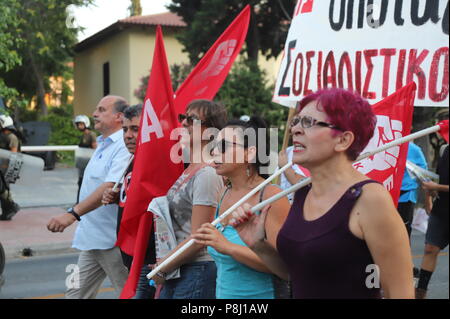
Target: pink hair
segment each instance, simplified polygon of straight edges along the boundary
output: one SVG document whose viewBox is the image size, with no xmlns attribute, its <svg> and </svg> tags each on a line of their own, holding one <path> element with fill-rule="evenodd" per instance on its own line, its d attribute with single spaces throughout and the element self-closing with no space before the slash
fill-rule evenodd
<svg viewBox="0 0 450 319">
<path fill-rule="evenodd" d="M 327 116 L 327 121 L 344 131 L 351 131 L 354 135 L 355 139 L 351 146 L 347 149 L 346 153 L 350 160 L 355 160 L 369 142 L 373 135 L 376 124 L 376 117 L 369 103 L 355 92 L 343 89 L 322 89 L 305 97 L 297 104 L 297 112 L 300 112 L 307 104 L 316 100 L 319 110 L 325 112 Z"/>
</svg>

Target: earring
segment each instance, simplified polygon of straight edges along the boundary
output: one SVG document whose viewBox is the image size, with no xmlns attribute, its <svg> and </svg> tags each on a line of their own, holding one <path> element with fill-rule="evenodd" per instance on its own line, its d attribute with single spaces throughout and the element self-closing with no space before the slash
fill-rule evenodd
<svg viewBox="0 0 450 319">
<path fill-rule="evenodd" d="M 250 177 L 250 169 L 248 166 L 246 170 L 247 177 Z"/>
</svg>

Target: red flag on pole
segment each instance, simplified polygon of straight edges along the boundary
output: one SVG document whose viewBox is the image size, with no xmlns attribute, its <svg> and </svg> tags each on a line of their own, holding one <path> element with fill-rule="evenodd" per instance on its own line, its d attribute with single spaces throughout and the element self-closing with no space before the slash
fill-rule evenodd
<svg viewBox="0 0 450 319">
<path fill-rule="evenodd" d="M 377 117 L 377 122 L 374 135 L 367 146 L 361 154 L 365 153 L 390 142 L 394 140 L 410 134 L 412 123 L 412 117 L 414 106 L 414 100 L 416 89 L 416 84 L 412 81 L 411 83 L 374 105 L 373 110 Z M 379 153 L 353 164 L 357 170 L 371 178 L 383 184 L 390 193 L 396 206 L 397 204 L 407 159 L 408 143 L 400 145 Z"/>
<path fill-rule="evenodd" d="M 449 143 L 449 120 L 445 120 L 438 123 L 437 124 L 441 127 L 438 133 L 442 136 L 447 143 Z"/>
<path fill-rule="evenodd" d="M 184 113 L 187 105 L 194 99 L 213 99 L 225 80 L 233 63 L 239 52 L 246 38 L 250 17 L 250 6 L 247 5 L 216 41 L 192 71 L 176 92 L 175 107 L 177 113 Z"/>
<path fill-rule="evenodd" d="M 135 156 L 132 176 L 116 245 L 126 253 L 133 256 L 133 261 L 129 277 L 120 297 L 125 298 L 130 298 L 134 296 L 152 227 L 153 217 L 151 213 L 146 211 L 151 200 L 155 197 L 164 196 L 183 171 L 183 162 L 176 164 L 170 159 L 171 149 L 178 141 L 170 139 L 171 131 L 178 126 L 173 103 L 173 93 L 163 40 L 161 27 L 157 26 L 156 41 L 151 72 L 149 80 L 141 118 L 137 149 Z"/>
</svg>

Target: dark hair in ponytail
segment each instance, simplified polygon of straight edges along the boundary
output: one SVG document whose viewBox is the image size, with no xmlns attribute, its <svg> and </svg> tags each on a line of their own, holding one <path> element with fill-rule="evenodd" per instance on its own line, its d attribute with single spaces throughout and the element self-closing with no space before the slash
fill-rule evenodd
<svg viewBox="0 0 450 319">
<path fill-rule="evenodd" d="M 259 176 L 264 178 L 268 178 L 270 176 L 267 174 L 261 174 L 261 167 L 268 167 L 270 163 L 262 163 L 260 155 L 262 155 L 260 149 L 264 148 L 265 152 L 264 156 L 268 157 L 270 153 L 269 145 L 269 138 L 267 133 L 268 129 L 268 126 L 265 120 L 258 116 L 253 116 L 247 121 L 239 119 L 234 119 L 229 121 L 224 127 L 237 127 L 242 128 L 244 134 L 243 138 L 244 142 L 244 148 L 247 148 L 251 146 L 255 146 L 257 150 L 256 155 L 255 162 L 251 164 L 254 168 Z M 256 134 L 256 141 L 251 140 L 245 132 L 248 129 L 252 129 Z M 264 135 L 260 136 L 258 129 L 264 129 Z"/>
</svg>

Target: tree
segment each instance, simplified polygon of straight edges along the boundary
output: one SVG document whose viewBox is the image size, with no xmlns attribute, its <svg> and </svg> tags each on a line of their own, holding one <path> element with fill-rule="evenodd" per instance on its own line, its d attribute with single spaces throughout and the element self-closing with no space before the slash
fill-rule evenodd
<svg viewBox="0 0 450 319">
<path fill-rule="evenodd" d="M 142 8 L 140 0 L 131 0 L 131 3 L 129 8 L 128 8 L 130 12 L 130 16 L 141 16 L 142 14 Z"/>
<path fill-rule="evenodd" d="M 257 115 L 266 120 L 269 126 L 279 128 L 279 143 L 282 144 L 283 137 L 289 110 L 288 108 L 279 105 L 272 102 L 272 97 L 273 87 L 269 86 L 266 79 L 265 72 L 250 64 L 255 62 L 241 61 L 236 61 L 230 73 L 214 99 L 221 102 L 227 107 L 229 118 L 238 118 L 244 115 Z M 175 92 L 192 70 L 192 66 L 188 64 L 174 64 L 170 68 L 172 83 Z M 137 98 L 142 102 L 144 100 L 149 76 L 145 76 L 141 78 L 141 83 L 134 93 Z"/>
<path fill-rule="evenodd" d="M 272 102 L 273 86 L 269 86 L 267 82 L 265 72 L 260 70 L 249 62 L 235 62 L 231 71 L 217 95 L 215 99 L 225 104 L 227 108 L 229 118 L 238 118 L 244 115 L 252 116 L 257 115 L 266 120 L 268 126 L 278 128 L 279 145 L 281 145 L 286 127 L 286 120 L 288 116 L 289 109 Z"/>
<path fill-rule="evenodd" d="M 295 0 L 249 0 L 245 1 L 239 0 L 173 0 L 171 5 L 168 6 L 169 10 L 179 15 L 190 26 L 178 35 L 178 40 L 183 44 L 192 64 L 196 64 L 201 57 L 210 47 L 214 42 L 244 7 L 249 3 L 252 7 L 252 15 L 247 37 L 246 42 L 246 51 L 249 60 L 257 62 L 258 58 L 258 53 L 261 52 L 266 58 L 277 57 L 283 49 L 290 23 L 291 18 L 288 14 L 293 12 L 296 2 Z"/>
<path fill-rule="evenodd" d="M 19 3 L 15 0 L 3 0 L 2 4 L 0 7 L 0 72 L 8 72 L 16 66 L 21 64 L 21 59 L 18 53 L 14 48 L 19 44 L 20 40 L 16 38 L 10 33 L 6 32 L 10 29 L 17 28 L 18 23 L 15 18 Z M 7 86 L 2 76 L 0 76 L 0 98 L 7 100 L 17 95 L 17 91 L 13 88 Z"/>
<path fill-rule="evenodd" d="M 182 64 L 174 64 L 170 66 L 170 72 L 172 85 L 174 92 L 178 89 L 178 87 L 182 84 L 189 74 L 193 68 L 191 64 L 186 64 L 180 63 Z M 141 77 L 139 87 L 134 90 L 134 96 L 143 102 L 145 98 L 148 85 L 149 75 L 144 75 L 146 76 Z M 150 74 L 150 70 L 149 72 L 148 74 Z"/>
<path fill-rule="evenodd" d="M 91 4 L 94 0 L 21 0 L 14 17 L 17 23 L 17 27 L 9 27 L 6 33 L 22 42 L 14 47 L 22 61 L 22 65 L 18 65 L 1 75 L 8 86 L 14 88 L 29 99 L 36 95 L 38 106 L 42 115 L 47 115 L 47 105 L 44 97 L 49 91 L 49 77 L 54 76 L 62 76 L 70 70 L 67 64 L 73 56 L 73 48 L 77 41 L 76 35 L 81 28 L 74 27 L 69 23 L 68 8 L 71 5 L 81 6 Z"/>
</svg>

